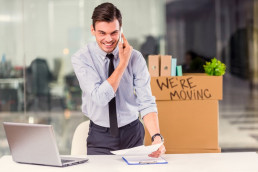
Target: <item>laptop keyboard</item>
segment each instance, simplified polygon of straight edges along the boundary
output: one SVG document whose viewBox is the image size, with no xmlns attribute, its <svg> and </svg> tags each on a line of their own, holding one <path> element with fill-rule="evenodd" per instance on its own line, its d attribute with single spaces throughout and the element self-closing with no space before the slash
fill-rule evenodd
<svg viewBox="0 0 258 172">
<path fill-rule="evenodd" d="M 62 164 L 74 161 L 74 160 L 61 159 Z"/>
</svg>

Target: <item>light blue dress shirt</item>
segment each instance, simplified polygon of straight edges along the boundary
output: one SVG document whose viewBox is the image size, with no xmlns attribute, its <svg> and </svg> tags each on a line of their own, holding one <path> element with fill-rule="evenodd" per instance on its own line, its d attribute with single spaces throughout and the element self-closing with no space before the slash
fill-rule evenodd
<svg viewBox="0 0 258 172">
<path fill-rule="evenodd" d="M 116 102 L 118 127 L 121 127 L 130 123 L 138 118 L 140 112 L 142 118 L 147 114 L 151 112 L 157 112 L 157 106 L 156 108 L 155 98 L 152 94 L 150 86 L 150 76 L 144 59 L 140 52 L 133 50 L 127 67 L 121 79 L 118 89 L 115 93 L 112 87 L 107 80 L 108 76 L 108 72 L 109 60 L 106 56 L 107 53 L 100 48 L 96 42 L 88 44 L 72 56 L 72 64 L 80 85 L 82 92 L 82 112 L 96 124 L 105 127 L 110 127 L 109 120 L 109 109 L 108 102 L 114 97 L 116 97 Z M 116 68 L 119 63 L 119 57 L 118 45 L 113 52 L 114 56 L 114 67 Z"/>
</svg>

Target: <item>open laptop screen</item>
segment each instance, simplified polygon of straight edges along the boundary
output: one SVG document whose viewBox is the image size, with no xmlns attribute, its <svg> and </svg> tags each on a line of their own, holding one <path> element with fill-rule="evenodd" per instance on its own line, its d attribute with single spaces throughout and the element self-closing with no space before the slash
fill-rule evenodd
<svg viewBox="0 0 258 172">
<path fill-rule="evenodd" d="M 10 150 L 14 161 L 24 163 L 38 164 L 45 165 L 59 166 L 63 166 L 60 158 L 59 153 L 54 134 L 53 129 L 51 125 L 34 124 L 14 123 L 4 122 L 4 127 Z"/>
</svg>

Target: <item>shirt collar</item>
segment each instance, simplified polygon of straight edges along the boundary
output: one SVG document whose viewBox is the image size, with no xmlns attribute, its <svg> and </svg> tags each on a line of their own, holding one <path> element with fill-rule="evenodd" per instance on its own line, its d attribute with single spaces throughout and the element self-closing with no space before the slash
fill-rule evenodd
<svg viewBox="0 0 258 172">
<path fill-rule="evenodd" d="M 97 42 L 95 42 L 96 51 L 100 56 L 102 60 L 106 60 L 104 59 L 108 57 L 105 56 L 110 53 L 108 53 L 107 53 L 100 48 Z M 113 52 L 110 52 L 113 53 L 115 59 L 117 59 L 119 54 L 119 51 L 118 44 L 115 49 L 114 48 Z"/>
</svg>

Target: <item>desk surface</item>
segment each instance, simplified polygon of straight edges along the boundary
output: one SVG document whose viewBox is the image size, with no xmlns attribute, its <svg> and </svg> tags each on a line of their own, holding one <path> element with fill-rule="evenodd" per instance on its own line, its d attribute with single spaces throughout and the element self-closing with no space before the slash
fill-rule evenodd
<svg viewBox="0 0 258 172">
<path fill-rule="evenodd" d="M 258 172 L 258 155 L 254 152 L 244 152 L 242 153 L 218 153 L 196 154 L 167 154 L 162 156 L 168 161 L 168 164 L 144 165 L 128 165 L 124 162 L 120 156 L 106 155 L 94 155 L 88 156 L 89 160 L 87 163 L 66 167 L 62 168 L 58 167 L 52 167 L 36 165 L 31 165 L 21 164 L 13 162 L 11 156 L 3 156 L 0 160 L 0 172 L 19 172 L 17 171 L 31 172 L 37 171 L 38 172 L 79 172 L 103 171 L 122 172 L 153 172 L 161 172 L 165 171 L 172 172 Z"/>
</svg>

